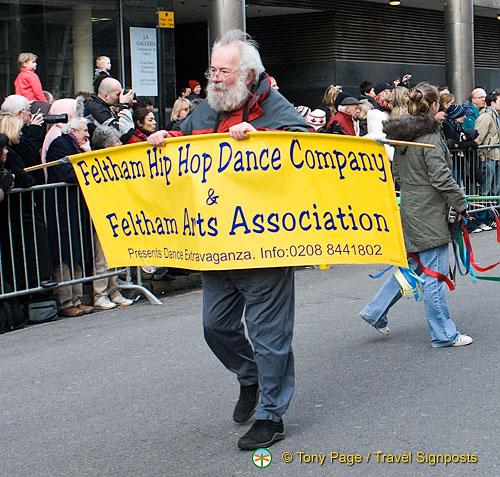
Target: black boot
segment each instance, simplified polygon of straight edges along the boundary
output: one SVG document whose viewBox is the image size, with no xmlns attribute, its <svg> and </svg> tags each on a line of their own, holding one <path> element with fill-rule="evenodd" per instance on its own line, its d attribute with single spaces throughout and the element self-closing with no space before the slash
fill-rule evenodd
<svg viewBox="0 0 500 477">
<path fill-rule="evenodd" d="M 233 420 L 238 423 L 243 423 L 247 421 L 253 414 L 256 406 L 258 402 L 259 392 L 258 383 L 252 385 L 246 386 L 241 386 L 240 394 L 238 402 L 236 404 L 233 414 Z"/>
<path fill-rule="evenodd" d="M 251 450 L 262 448 L 267 448 L 277 441 L 285 438 L 283 422 L 281 419 L 278 423 L 271 420 L 256 420 L 248 432 L 239 439 L 238 446 L 240 449 Z"/>
</svg>

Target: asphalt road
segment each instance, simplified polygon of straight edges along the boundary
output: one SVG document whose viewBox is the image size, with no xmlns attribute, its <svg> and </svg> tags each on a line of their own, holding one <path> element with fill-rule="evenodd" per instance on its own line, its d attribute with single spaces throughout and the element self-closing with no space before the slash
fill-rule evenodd
<svg viewBox="0 0 500 477">
<path fill-rule="evenodd" d="M 235 377 L 218 363 L 204 342 L 201 325 L 201 290 L 164 298 L 162 307 L 139 302 L 131 307 L 30 327 L 0 336 L 0 476 L 136 476 L 275 475 L 402 476 L 500 476 L 499 362 L 500 352 L 499 306 L 500 284 L 492 282 L 473 283 L 469 277 L 459 277 L 457 290 L 449 294 L 451 311 L 460 331 L 472 335 L 476 342 L 465 348 L 432 349 L 422 304 L 408 297 L 400 301 L 390 314 L 391 337 L 383 337 L 357 316 L 359 311 L 382 282 L 367 277 L 383 266 L 336 266 L 327 271 L 304 269 L 296 272 L 296 321 L 294 342 L 297 388 L 285 421 L 286 439 L 270 447 L 274 459 L 267 469 L 259 469 L 252 464 L 252 453 L 238 450 L 235 442 L 250 426 L 233 424 L 231 415 L 239 390 Z M 472 236 L 477 260 L 482 265 L 500 259 L 500 249 L 493 231 Z M 433 463 L 434 455 L 463 456 L 478 463 Z M 289 451 L 294 461 L 285 464 L 281 455 Z M 305 462 L 324 457 L 324 462 Z"/>
</svg>

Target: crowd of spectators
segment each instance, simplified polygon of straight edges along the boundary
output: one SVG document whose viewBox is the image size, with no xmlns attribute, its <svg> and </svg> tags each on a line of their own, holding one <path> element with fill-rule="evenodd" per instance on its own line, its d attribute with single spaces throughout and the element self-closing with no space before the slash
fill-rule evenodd
<svg viewBox="0 0 500 477">
<path fill-rule="evenodd" d="M 111 73 L 111 62 L 108 56 L 97 57 L 93 83 L 94 93 L 80 93 L 74 98 L 62 98 L 55 100 L 49 92 L 43 91 L 41 82 L 36 73 L 36 54 L 20 53 L 18 60 L 20 72 L 14 83 L 15 92 L 2 102 L 0 116 L 0 245 L 4 285 L 15 280 L 18 287 L 53 287 L 64 281 L 81 277 L 85 250 L 93 243 L 98 274 L 107 271 L 104 255 L 97 236 L 88 236 L 70 228 L 91 222 L 80 190 L 73 188 L 63 195 L 54 190 L 45 193 L 42 201 L 38 193 L 31 195 L 29 200 L 21 194 L 12 195 L 8 209 L 6 197 L 13 187 L 20 188 L 63 182 L 77 183 L 73 167 L 68 163 L 28 173 L 24 171 L 26 167 L 57 160 L 80 152 L 145 141 L 158 127 L 151 98 L 137 98 L 133 90 L 127 90 Z M 493 197 L 499 194 L 499 167 L 500 153 L 498 148 L 477 148 L 500 143 L 500 88 L 488 94 L 481 88 L 475 88 L 464 105 L 456 104 L 454 96 L 445 85 L 439 88 L 440 106 L 434 117 L 440 124 L 440 130 L 453 157 L 452 174 L 457 183 L 465 188 L 466 193 Z M 410 88 L 410 74 L 386 82 L 374 83 L 368 80 L 361 82 L 358 96 L 344 92 L 341 85 L 330 84 L 316 106 L 299 105 L 296 109 L 317 133 L 339 134 L 379 139 L 385 139 L 384 126 L 387 121 L 396 121 L 406 117 L 411 92 L 419 89 L 419 85 Z M 180 89 L 178 99 L 174 102 L 168 124 L 160 125 L 161 129 L 180 131 L 183 122 L 203 100 L 203 88 L 198 80 L 190 80 L 189 85 Z M 80 284 L 53 288 L 64 316 L 78 316 L 92 311 L 93 307 L 81 305 L 82 289 Z M 132 304 L 116 290 L 116 277 L 94 282 L 94 307 L 108 309 Z M 491 230 L 495 225 L 491 211 L 479 214 L 471 230 L 477 232 Z M 66 115 L 67 121 L 48 125 L 45 119 L 49 115 Z M 269 87 L 279 90 L 275 77 L 269 76 Z M 13 270 L 28 270 L 22 277 L 14 276 Z M 393 148 L 386 146 L 389 158 L 393 158 Z"/>
<path fill-rule="evenodd" d="M 469 98 L 463 105 L 455 103 L 455 98 L 446 85 L 439 87 L 439 109 L 433 118 L 440 123 L 440 130 L 452 155 L 452 173 L 454 178 L 468 195 L 478 195 L 487 197 L 498 196 L 500 192 L 500 149 L 496 147 L 500 142 L 500 87 L 489 94 L 482 88 L 477 88 L 472 91 Z M 402 79 L 396 78 L 389 81 L 375 84 L 370 81 L 363 81 L 359 87 L 359 95 L 350 94 L 343 91 L 342 86 L 332 84 L 327 87 L 321 102 L 315 108 L 304 105 L 296 106 L 297 110 L 317 132 L 350 135 L 385 140 L 384 129 L 387 121 L 396 121 L 408 115 L 408 105 L 411 91 L 418 90 L 419 84 L 412 88 L 409 83 L 411 75 L 404 75 Z M 493 211 L 479 212 L 475 221 L 469 222 L 469 230 L 474 233 L 491 230 L 496 227 Z M 394 151 L 392 147 L 385 145 L 389 158 L 392 162 Z"/>
</svg>

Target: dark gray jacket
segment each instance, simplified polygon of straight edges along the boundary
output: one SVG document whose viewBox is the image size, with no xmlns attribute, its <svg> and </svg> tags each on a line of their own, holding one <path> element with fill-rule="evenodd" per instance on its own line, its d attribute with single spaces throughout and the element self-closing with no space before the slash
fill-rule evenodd
<svg viewBox="0 0 500 477">
<path fill-rule="evenodd" d="M 447 205 L 451 205 L 460 213 L 466 210 L 466 199 L 451 174 L 451 159 L 449 151 L 440 132 L 440 123 L 429 116 L 406 116 L 398 120 L 391 120 L 384 122 L 384 131 L 389 139 L 394 139 L 432 144 L 437 147 L 433 149 L 418 147 L 396 146 L 393 164 L 393 174 L 401 189 L 401 215 L 406 248 L 409 253 L 419 252 L 443 245 L 451 241 L 447 218 Z"/>
</svg>

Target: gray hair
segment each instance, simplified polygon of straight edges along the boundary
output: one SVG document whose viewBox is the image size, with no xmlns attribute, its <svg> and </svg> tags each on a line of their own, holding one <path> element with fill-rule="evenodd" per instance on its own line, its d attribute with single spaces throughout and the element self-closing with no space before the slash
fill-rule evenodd
<svg viewBox="0 0 500 477">
<path fill-rule="evenodd" d="M 244 76 L 249 76 L 251 69 L 256 73 L 253 81 L 254 85 L 258 80 L 261 74 L 265 71 L 258 48 L 258 43 L 254 40 L 245 32 L 234 29 L 236 30 L 231 30 L 224 34 L 223 37 L 216 41 L 213 46 L 212 53 L 221 47 L 232 43 L 236 43 L 240 51 L 240 69 Z"/>
<path fill-rule="evenodd" d="M 20 95 L 14 94 L 6 97 L 2 104 L 0 109 L 5 112 L 9 112 L 16 115 L 21 111 L 29 107 L 29 103 L 28 99 Z"/>
<path fill-rule="evenodd" d="M 63 134 L 70 134 L 72 129 L 78 131 L 88 124 L 86 119 L 81 117 L 76 117 L 71 119 L 70 119 L 68 123 L 64 124 L 61 129 L 61 130 Z"/>
<path fill-rule="evenodd" d="M 119 132 L 115 128 L 110 126 L 100 125 L 95 130 L 92 137 L 92 150 L 104 149 L 110 147 L 115 146 L 120 137 Z"/>
<path fill-rule="evenodd" d="M 485 90 L 482 88 L 475 88 L 474 91 L 473 89 L 469 98 L 469 101 L 473 99 L 475 97 L 474 95 L 478 93 L 481 95 L 485 95 L 487 94 Z"/>
</svg>

